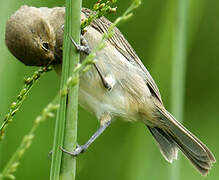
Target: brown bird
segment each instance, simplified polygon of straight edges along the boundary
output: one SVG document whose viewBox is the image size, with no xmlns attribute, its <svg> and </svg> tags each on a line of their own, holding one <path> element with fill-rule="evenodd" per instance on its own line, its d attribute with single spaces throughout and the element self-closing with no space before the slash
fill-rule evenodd
<svg viewBox="0 0 219 180">
<path fill-rule="evenodd" d="M 96 115 L 100 122 L 100 127 L 88 141 L 85 145 L 79 146 L 72 152 L 63 151 L 75 156 L 86 150 L 91 143 L 110 125 L 112 117 L 122 117 L 126 120 L 131 121 L 139 121 L 145 124 L 155 139 L 164 158 L 170 162 L 177 158 L 178 148 L 187 157 L 194 166 L 202 175 L 206 175 L 211 167 L 216 161 L 214 156 L 205 144 L 204 144 L 173 117 L 165 108 L 162 101 L 160 93 L 152 77 L 128 42 L 116 27 L 114 36 L 106 41 L 106 46 L 101 50 L 96 53 L 97 62 L 89 71 L 80 77 L 79 103 L 88 110 Z M 6 34 L 6 44 L 14 56 L 27 65 L 36 66 L 43 66 L 51 62 L 59 74 L 61 65 L 63 34 L 63 28 L 65 12 L 65 8 L 38 8 L 23 6 L 7 21 Z M 103 17 L 93 21 L 91 25 L 87 27 L 85 32 L 81 38 L 82 46 L 76 45 L 72 39 L 73 43 L 81 53 L 81 62 L 85 58 L 88 53 L 94 48 L 102 38 L 103 33 L 107 31 L 112 22 Z M 82 9 L 81 20 L 87 17 L 94 12 L 88 9 Z M 85 47 L 85 51 L 80 47 Z"/>
</svg>

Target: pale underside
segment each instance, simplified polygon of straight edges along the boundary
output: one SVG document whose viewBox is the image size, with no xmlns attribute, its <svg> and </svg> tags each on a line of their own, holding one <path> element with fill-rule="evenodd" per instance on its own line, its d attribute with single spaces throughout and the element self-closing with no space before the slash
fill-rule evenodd
<svg viewBox="0 0 219 180">
<path fill-rule="evenodd" d="M 146 84 L 144 79 L 145 75 L 143 71 L 138 67 L 134 64 L 131 63 L 113 46 L 107 41 L 105 48 L 101 50 L 96 53 L 97 65 L 101 70 L 104 77 L 108 78 L 108 81 L 112 83 L 113 88 L 109 91 L 104 87 L 98 74 L 94 67 L 80 78 L 79 103 L 87 109 L 96 114 L 97 118 L 104 112 L 109 112 L 113 115 L 117 116 L 121 116 L 128 120 L 138 120 L 138 113 L 151 112 L 153 106 L 151 98 L 151 94 Z M 84 36 L 88 43 L 90 48 L 94 48 L 101 39 L 102 35 L 95 30 L 94 28 L 88 27 L 88 30 Z M 96 36 L 91 35 L 96 33 Z M 152 116 L 149 113 L 148 116 Z"/>
</svg>

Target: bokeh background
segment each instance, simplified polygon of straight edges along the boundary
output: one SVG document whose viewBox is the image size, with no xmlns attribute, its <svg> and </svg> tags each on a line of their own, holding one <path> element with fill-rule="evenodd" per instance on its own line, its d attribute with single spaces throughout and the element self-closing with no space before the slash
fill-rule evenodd
<svg viewBox="0 0 219 180">
<path fill-rule="evenodd" d="M 219 1 L 215 0 L 208 1 L 204 0 L 189 0 L 187 35 L 187 54 L 186 75 L 184 125 L 208 145 L 217 158 L 219 154 L 219 87 L 219 6 Z M 155 180 L 166 180 L 173 179 L 171 165 L 164 160 L 150 134 L 141 123 L 129 123 L 116 120 L 111 126 L 91 147 L 86 153 L 81 155 L 77 161 L 77 180 L 142 180 L 146 179 Z M 160 89 L 165 104 L 168 110 L 171 106 L 172 52 L 173 27 L 177 9 L 175 0 L 144 0 L 142 4 L 134 13 L 134 17 L 120 25 L 120 29 L 128 40 L 151 73 Z M 39 7 L 44 6 L 52 7 L 57 6 L 64 6 L 64 0 L 9 0 L 0 2 L 0 123 L 22 86 L 24 77 L 29 75 L 38 68 L 24 66 L 10 54 L 5 45 L 4 40 L 5 25 L 7 20 L 21 5 L 25 4 Z M 8 128 L 4 141 L 0 142 L 0 168 L 1 170 L 17 148 L 25 134 L 29 131 L 36 117 L 47 103 L 51 101 L 58 91 L 60 79 L 53 71 L 43 76 L 34 88 Z M 41 125 L 37 132 L 31 148 L 25 154 L 15 175 L 17 180 L 28 180 L 49 179 L 50 165 L 51 161 L 48 157 L 48 153 L 52 148 L 55 119 L 50 119 Z M 84 143 L 98 127 L 98 123 L 93 115 L 80 108 L 79 111 L 78 140 L 80 144 Z M 180 180 L 188 179 L 197 180 L 204 179 L 182 155 L 180 161 Z M 130 1 L 119 0 L 117 4 L 119 9 L 116 14 L 108 17 L 113 20 L 125 10 Z M 205 180 L 216 180 L 219 176 L 219 165 L 216 163 Z M 95 0 L 83 1 L 83 6 L 91 8 Z"/>
</svg>

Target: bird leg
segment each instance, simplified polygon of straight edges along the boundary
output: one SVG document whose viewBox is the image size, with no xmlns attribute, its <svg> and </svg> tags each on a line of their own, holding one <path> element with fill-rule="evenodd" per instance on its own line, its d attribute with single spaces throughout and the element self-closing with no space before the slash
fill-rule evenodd
<svg viewBox="0 0 219 180">
<path fill-rule="evenodd" d="M 84 145 L 77 145 L 76 149 L 72 152 L 70 152 L 62 148 L 61 149 L 63 152 L 68 154 L 72 156 L 77 156 L 87 150 L 90 145 L 100 136 L 111 123 L 111 115 L 110 117 L 109 113 L 103 113 L 100 118 L 100 127 L 90 138 Z"/>
</svg>

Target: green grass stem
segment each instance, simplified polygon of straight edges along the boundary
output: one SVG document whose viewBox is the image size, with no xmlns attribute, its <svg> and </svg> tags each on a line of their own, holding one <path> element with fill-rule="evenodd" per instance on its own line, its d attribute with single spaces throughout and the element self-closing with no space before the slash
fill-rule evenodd
<svg viewBox="0 0 219 180">
<path fill-rule="evenodd" d="M 79 72 L 75 72 L 74 69 L 79 63 L 80 59 L 80 53 L 78 53 L 75 49 L 71 48 L 70 49 L 70 53 L 66 51 L 66 53 L 64 50 L 64 58 L 68 58 L 69 60 L 69 73 L 72 77 L 77 83 L 74 87 L 70 88 L 68 94 L 68 98 L 67 113 L 64 140 L 64 146 L 63 146 L 66 150 L 71 151 L 76 147 L 77 139 L 77 131 L 78 109 L 78 100 L 79 78 Z M 67 32 L 69 32 L 69 34 L 74 40 L 77 44 L 80 44 L 80 37 L 81 27 L 80 20 L 82 1 L 80 0 L 70 0 L 66 10 L 66 22 L 68 23 L 65 30 Z M 61 167 L 61 179 L 66 180 L 70 180 L 68 179 L 74 180 L 76 175 L 76 158 L 72 158 L 65 154 L 63 156 Z M 65 39 L 69 38 L 68 34 L 66 32 L 65 37 L 66 35 Z M 66 46 L 64 44 L 64 48 L 67 47 L 67 43 Z M 71 44 L 69 45 L 73 47 Z"/>
<path fill-rule="evenodd" d="M 67 103 L 67 98 L 68 97 L 64 96 L 60 98 L 60 107 L 57 114 L 54 139 L 52 160 L 50 176 L 50 180 L 59 180 L 61 174 L 61 179 L 70 179 L 75 180 L 76 161 L 64 156 L 62 160 L 62 152 L 59 147 L 63 147 L 69 150 L 73 150 L 76 144 L 77 130 L 77 115 L 78 97 L 77 99 L 78 93 L 78 83 L 77 85 L 69 89 L 68 100 L 68 106 Z M 69 76 L 71 75 L 75 65 L 79 62 L 79 53 L 74 50 L 69 38 L 69 35 L 74 39 L 76 43 L 80 43 L 80 22 L 81 4 L 81 0 L 74 0 L 76 1 L 70 0 L 71 1 L 66 0 L 66 9 L 64 37 L 63 52 L 62 74 L 61 77 L 61 85 L 60 89 L 63 89 L 66 83 Z M 74 75 L 78 80 L 78 71 Z"/>
</svg>

